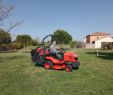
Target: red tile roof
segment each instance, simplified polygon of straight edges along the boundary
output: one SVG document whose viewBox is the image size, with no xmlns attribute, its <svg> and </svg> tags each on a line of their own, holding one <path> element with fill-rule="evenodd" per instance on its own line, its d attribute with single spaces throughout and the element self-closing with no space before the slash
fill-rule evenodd
<svg viewBox="0 0 113 95">
<path fill-rule="evenodd" d="M 95 32 L 89 35 L 96 36 L 100 36 L 111 35 L 109 33 L 103 32 Z"/>
</svg>

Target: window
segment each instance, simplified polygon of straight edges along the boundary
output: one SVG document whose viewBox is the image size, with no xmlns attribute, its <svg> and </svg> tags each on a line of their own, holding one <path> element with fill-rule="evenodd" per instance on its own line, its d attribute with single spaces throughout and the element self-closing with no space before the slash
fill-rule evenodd
<svg viewBox="0 0 113 95">
<path fill-rule="evenodd" d="M 95 44 L 95 41 L 92 41 L 92 44 Z"/>
</svg>

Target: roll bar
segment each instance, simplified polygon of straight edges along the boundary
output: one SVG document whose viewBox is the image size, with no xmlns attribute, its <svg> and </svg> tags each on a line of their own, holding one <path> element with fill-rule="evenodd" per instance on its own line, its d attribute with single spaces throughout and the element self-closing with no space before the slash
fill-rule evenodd
<svg viewBox="0 0 113 95">
<path fill-rule="evenodd" d="M 45 40 L 45 39 L 49 37 L 49 36 L 53 37 L 54 36 L 50 34 L 46 36 L 45 36 L 42 41 L 43 44 Z"/>
</svg>

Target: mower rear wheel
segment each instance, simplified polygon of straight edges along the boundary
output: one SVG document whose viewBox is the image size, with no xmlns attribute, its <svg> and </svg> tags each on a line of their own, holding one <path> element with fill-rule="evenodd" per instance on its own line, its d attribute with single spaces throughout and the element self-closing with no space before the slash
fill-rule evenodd
<svg viewBox="0 0 113 95">
<path fill-rule="evenodd" d="M 80 68 L 78 67 L 73 67 L 74 70 L 78 70 Z"/>
<path fill-rule="evenodd" d="M 44 65 L 44 68 L 47 69 L 52 69 L 52 62 L 50 61 L 46 61 Z"/>
<path fill-rule="evenodd" d="M 70 65 L 66 65 L 65 69 L 67 72 L 71 72 L 72 70 L 72 66 Z"/>
</svg>

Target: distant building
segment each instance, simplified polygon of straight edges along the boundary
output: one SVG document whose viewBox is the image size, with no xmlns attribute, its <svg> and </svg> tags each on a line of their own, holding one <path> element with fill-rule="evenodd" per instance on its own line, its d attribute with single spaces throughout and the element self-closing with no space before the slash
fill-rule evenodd
<svg viewBox="0 0 113 95">
<path fill-rule="evenodd" d="M 93 33 L 89 35 L 86 36 L 84 41 L 86 49 L 87 48 L 101 48 L 102 44 L 104 43 L 113 42 L 113 37 L 112 39 L 111 34 L 103 32 L 96 32 L 94 33 Z"/>
</svg>

